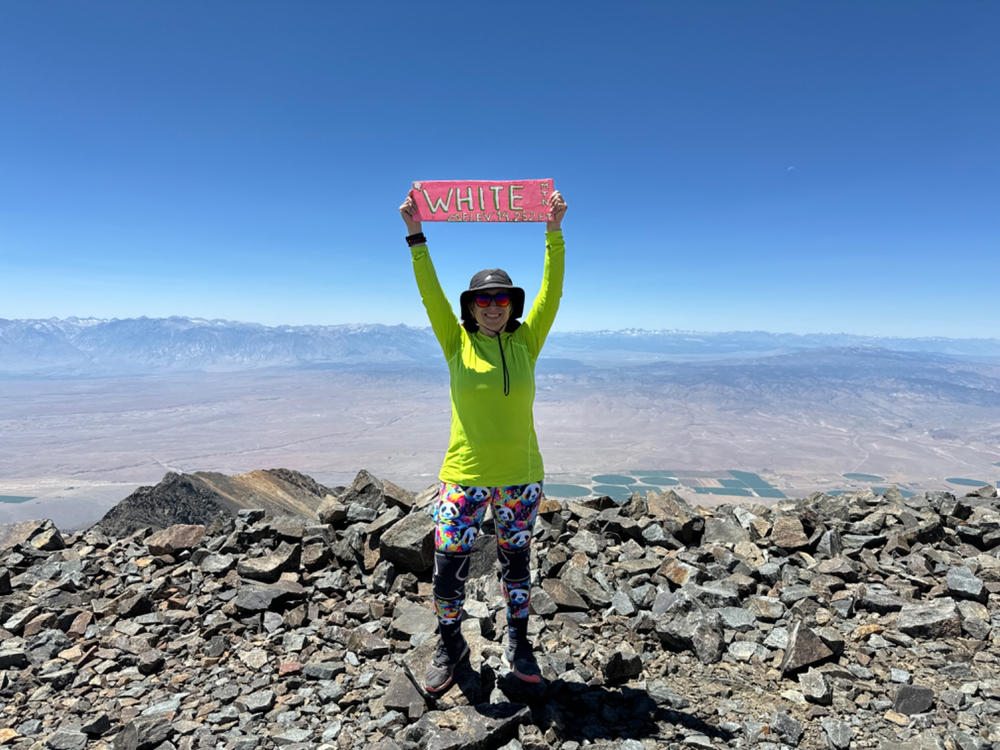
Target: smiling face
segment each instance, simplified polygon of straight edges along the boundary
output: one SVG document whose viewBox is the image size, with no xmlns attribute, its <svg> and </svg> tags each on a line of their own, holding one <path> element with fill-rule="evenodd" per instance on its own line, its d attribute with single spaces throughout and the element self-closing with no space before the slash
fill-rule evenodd
<svg viewBox="0 0 1000 750">
<path fill-rule="evenodd" d="M 503 331 L 508 321 L 511 310 L 510 304 L 504 307 L 499 306 L 492 300 L 486 308 L 480 307 L 474 300 L 470 305 L 471 312 L 482 333 L 491 337 L 495 337 L 499 331 Z M 491 288 L 483 290 L 476 290 L 491 295 L 508 290 Z"/>
</svg>

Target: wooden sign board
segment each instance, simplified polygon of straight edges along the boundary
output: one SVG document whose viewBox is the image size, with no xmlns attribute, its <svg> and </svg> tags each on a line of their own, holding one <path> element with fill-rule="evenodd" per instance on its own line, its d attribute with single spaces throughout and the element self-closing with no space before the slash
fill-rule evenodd
<svg viewBox="0 0 1000 750">
<path fill-rule="evenodd" d="M 550 219 L 551 211 L 549 200 L 554 189 L 552 179 L 510 181 L 484 181 L 466 180 L 444 181 L 415 181 L 410 192 L 417 206 L 416 219 L 420 221 L 481 222 L 545 222 Z"/>
</svg>

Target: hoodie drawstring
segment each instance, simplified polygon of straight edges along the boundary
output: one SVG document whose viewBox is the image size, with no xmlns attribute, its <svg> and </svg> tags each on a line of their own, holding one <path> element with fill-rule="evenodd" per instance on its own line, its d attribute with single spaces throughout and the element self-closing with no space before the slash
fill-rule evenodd
<svg viewBox="0 0 1000 750">
<path fill-rule="evenodd" d="M 509 374 L 506 363 L 502 342 L 502 334 L 498 333 L 496 337 L 498 341 L 502 365 L 503 380 L 504 386 L 504 395 L 509 397 L 510 389 L 510 385 Z"/>
</svg>

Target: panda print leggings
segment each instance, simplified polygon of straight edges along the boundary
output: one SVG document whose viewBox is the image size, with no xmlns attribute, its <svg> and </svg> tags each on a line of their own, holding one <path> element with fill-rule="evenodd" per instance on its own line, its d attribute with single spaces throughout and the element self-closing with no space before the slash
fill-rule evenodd
<svg viewBox="0 0 1000 750">
<path fill-rule="evenodd" d="M 457 625 L 460 621 L 465 595 L 465 581 L 469 574 L 472 548 L 485 516 L 487 506 L 492 506 L 497 534 L 497 549 L 501 570 L 502 587 L 506 602 L 508 620 L 527 618 L 529 613 L 530 581 L 530 543 L 542 493 L 542 482 L 538 482 L 501 487 L 476 487 L 443 482 L 435 508 L 435 561 L 433 585 L 436 612 L 440 626 Z"/>
</svg>

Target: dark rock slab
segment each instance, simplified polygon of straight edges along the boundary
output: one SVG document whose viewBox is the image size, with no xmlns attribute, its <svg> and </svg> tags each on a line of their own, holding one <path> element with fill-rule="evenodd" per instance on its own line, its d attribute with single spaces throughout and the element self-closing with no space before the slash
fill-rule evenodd
<svg viewBox="0 0 1000 750">
<path fill-rule="evenodd" d="M 90 738 L 81 731 L 69 728 L 60 728 L 47 738 L 44 745 L 52 750 L 83 750 Z"/>
<path fill-rule="evenodd" d="M 747 609 L 736 607 L 722 607 L 718 611 L 723 627 L 738 632 L 745 632 L 753 629 L 756 625 L 756 618 L 752 612 Z"/>
<path fill-rule="evenodd" d="M 2 622 L 3 627 L 11 633 L 18 633 L 22 631 L 26 624 L 42 613 L 41 608 L 35 605 L 29 605 L 13 613 L 6 621 Z"/>
<path fill-rule="evenodd" d="M 394 637 L 407 638 L 420 633 L 433 633 L 437 626 L 437 619 L 435 613 L 427 607 L 417 603 L 408 601 L 402 601 L 394 608 L 391 626 L 391 633 Z"/>
<path fill-rule="evenodd" d="M 843 546 L 840 533 L 837 529 L 829 529 L 822 534 L 816 545 L 816 555 L 822 557 L 831 558 L 839 556 L 843 550 Z"/>
<path fill-rule="evenodd" d="M 237 609 L 250 613 L 280 610 L 283 605 L 293 600 L 301 599 L 306 596 L 307 590 L 299 584 L 288 581 L 280 581 L 271 585 L 246 585 L 240 587 L 234 600 Z"/>
<path fill-rule="evenodd" d="M 346 506 L 359 505 L 378 511 L 382 508 L 385 503 L 384 489 L 381 480 L 362 468 L 357 474 L 351 485 L 339 499 Z"/>
<path fill-rule="evenodd" d="M 799 675 L 799 681 L 800 689 L 807 700 L 822 705 L 831 705 L 833 694 L 832 688 L 823 673 L 815 669 L 810 668 L 806 672 Z"/>
<path fill-rule="evenodd" d="M 847 558 L 838 556 L 823 560 L 816 564 L 812 569 L 817 573 L 824 575 L 829 575 L 838 577 L 847 582 L 855 582 L 859 580 L 859 566 L 854 562 Z"/>
<path fill-rule="evenodd" d="M 128 592 L 115 601 L 115 609 L 120 616 L 126 618 L 131 618 L 151 612 L 152 607 L 152 603 L 145 593 Z"/>
<path fill-rule="evenodd" d="M 772 732 L 776 733 L 784 742 L 794 747 L 798 745 L 802 737 L 804 730 L 802 724 L 786 713 L 777 710 L 770 718 L 770 725 Z"/>
<path fill-rule="evenodd" d="M 170 738 L 174 733 L 170 720 L 163 716 L 152 716 L 148 717 L 140 717 L 128 723 L 115 737 L 113 745 L 114 750 L 149 750 L 159 745 Z"/>
<path fill-rule="evenodd" d="M 206 556 L 199 562 L 199 566 L 203 572 L 215 575 L 223 576 L 235 567 L 236 563 L 236 559 L 233 555 L 212 553 Z"/>
<path fill-rule="evenodd" d="M 483 750 L 497 747 L 516 737 L 518 726 L 529 721 L 531 714 L 527 706 L 511 703 L 488 703 L 471 706 L 460 706 L 444 711 L 433 711 L 426 714 L 407 731 L 407 738 L 420 744 L 422 750 Z"/>
<path fill-rule="evenodd" d="M 263 713 L 269 711 L 274 707 L 276 698 L 274 691 L 268 689 L 251 692 L 251 693 L 241 696 L 236 700 L 236 705 L 242 710 L 252 714 Z"/>
<path fill-rule="evenodd" d="M 408 514 L 383 533 L 379 542 L 379 549 L 382 558 L 391 562 L 399 570 L 420 574 L 433 568 L 434 552 L 434 520 L 424 511 L 416 511 Z"/>
<path fill-rule="evenodd" d="M 961 622 L 955 601 L 950 598 L 940 598 L 927 603 L 915 604 L 909 604 L 902 607 L 898 617 L 897 627 L 901 632 L 914 637 L 940 638 L 959 635 L 961 631 Z"/>
<path fill-rule="evenodd" d="M 783 515 L 775 519 L 772 527 L 770 536 L 772 544 L 780 548 L 788 550 L 795 550 L 807 547 L 809 543 L 809 538 L 806 534 L 801 520 L 797 517 L 792 515 Z"/>
<path fill-rule="evenodd" d="M 411 721 L 419 719 L 425 712 L 427 707 L 424 697 L 405 672 L 398 672 L 390 681 L 384 692 L 382 701 L 385 708 L 400 711 L 408 716 Z"/>
<path fill-rule="evenodd" d="M 164 665 L 165 661 L 165 656 L 163 652 L 157 649 L 148 649 L 139 654 L 139 661 L 137 666 L 141 674 L 150 675 L 160 671 Z"/>
<path fill-rule="evenodd" d="M 22 648 L 16 647 L 7 647 L 5 648 L 0 648 L 0 670 L 20 669 L 27 666 L 29 662 L 26 651 Z"/>
<path fill-rule="evenodd" d="M 824 643 L 822 639 L 800 621 L 796 621 L 788 634 L 788 642 L 780 669 L 782 675 L 791 674 L 803 668 L 823 661 L 834 655 L 832 650 Z"/>
<path fill-rule="evenodd" d="M 151 554 L 155 555 L 172 554 L 182 550 L 193 549 L 201 542 L 205 535 L 206 527 L 201 524 L 175 524 L 169 527 L 155 532 L 145 539 L 145 543 Z"/>
<path fill-rule="evenodd" d="M 885 586 L 878 584 L 869 584 L 864 587 L 862 595 L 857 599 L 856 604 L 859 609 L 884 614 L 901 610 L 906 603 L 896 592 Z"/>
<path fill-rule="evenodd" d="M 601 662 L 601 668 L 606 684 L 617 684 L 640 676 L 643 667 L 641 656 L 629 647 L 624 646 L 617 649 Z"/>
<path fill-rule="evenodd" d="M 575 567 L 565 568 L 561 578 L 563 582 L 582 597 L 592 606 L 599 609 L 609 606 L 613 595 L 603 587 L 582 569 Z"/>
<path fill-rule="evenodd" d="M 632 598 L 626 591 L 619 589 L 612 595 L 611 605 L 616 613 L 625 617 L 631 617 L 636 614 L 637 609 Z"/>
<path fill-rule="evenodd" d="M 964 566 L 951 567 L 946 574 L 946 584 L 949 595 L 957 598 L 971 600 L 984 603 L 988 600 L 988 592 L 983 581 L 974 575 L 970 569 Z"/>
<path fill-rule="evenodd" d="M 346 666 L 343 662 L 337 661 L 317 661 L 315 662 L 309 662 L 303 665 L 302 672 L 305 677 L 318 680 L 332 680 L 346 671 Z"/>
<path fill-rule="evenodd" d="M 897 691 L 894 698 L 893 707 L 895 711 L 908 716 L 929 711 L 934 706 L 935 696 L 933 689 L 926 687 L 914 685 L 901 685 Z"/>
<path fill-rule="evenodd" d="M 548 594 L 552 601 L 559 610 L 566 611 L 587 611 L 589 607 L 586 601 L 575 590 L 559 579 L 550 578 L 542 581 L 542 589 Z"/>
<path fill-rule="evenodd" d="M 18 545 L 25 544 L 41 550 L 55 550 L 64 548 L 65 544 L 51 520 L 46 519 L 42 520 L 33 520 L 0 525 L 0 551 L 8 550 Z"/>
<path fill-rule="evenodd" d="M 655 518 L 660 520 L 673 537 L 685 545 L 700 545 L 705 526 L 705 518 L 694 511 L 689 504 L 671 489 L 665 493 L 648 492 L 646 501 L 649 513 Z"/>
<path fill-rule="evenodd" d="M 242 577 L 267 583 L 277 582 L 283 572 L 294 572 L 298 570 L 301 558 L 301 545 L 282 542 L 274 553 L 255 558 L 240 560 L 237 565 L 237 571 Z"/>
<path fill-rule="evenodd" d="M 322 523 L 337 526 L 344 524 L 347 521 L 348 507 L 332 496 L 328 496 L 321 503 L 317 511 L 317 517 Z"/>
<path fill-rule="evenodd" d="M 749 533 L 736 522 L 728 519 L 718 518 L 709 518 L 705 523 L 705 527 L 702 539 L 702 544 L 735 544 L 741 542 L 749 541 Z"/>
<path fill-rule="evenodd" d="M 549 594 L 544 589 L 537 587 L 531 588 L 530 603 L 530 608 L 532 613 L 546 617 L 555 614 L 558 610 L 558 606 Z"/>
<path fill-rule="evenodd" d="M 847 722 L 840 719 L 829 717 L 821 719 L 820 724 L 825 735 L 829 746 L 833 750 L 846 750 L 850 747 L 853 736 L 853 731 L 851 727 Z"/>
<path fill-rule="evenodd" d="M 672 583 L 679 587 L 683 586 L 689 583 L 698 583 L 703 581 L 708 577 L 703 569 L 691 564 L 672 558 L 668 558 L 660 567 L 657 572 Z"/>
<path fill-rule="evenodd" d="M 767 622 L 774 622 L 783 617 L 786 611 L 784 604 L 777 598 L 766 596 L 752 596 L 747 599 L 746 604 L 746 609 L 753 614 L 755 618 Z"/>
<path fill-rule="evenodd" d="M 706 606 L 715 608 L 722 607 L 734 607 L 738 605 L 740 600 L 738 591 L 720 582 L 709 581 L 702 585 L 691 584 L 683 588 L 690 591 L 693 597 Z"/>
<path fill-rule="evenodd" d="M 306 534 L 306 530 L 305 519 L 297 516 L 289 515 L 279 515 L 269 520 L 269 526 L 279 539 L 293 543 L 301 543 Z"/>
<path fill-rule="evenodd" d="M 370 632 L 365 626 L 360 626 L 352 631 L 348 640 L 348 649 L 367 659 L 377 659 L 388 654 L 390 650 L 390 644 L 378 634 Z"/>
<path fill-rule="evenodd" d="M 721 626 L 718 616 L 715 612 L 705 609 L 697 609 L 684 614 L 679 614 L 666 621 L 659 621 L 656 625 L 656 632 L 661 641 L 670 648 L 692 650 L 703 663 L 707 664 L 719 661 L 725 649 L 725 643 Z"/>
</svg>

